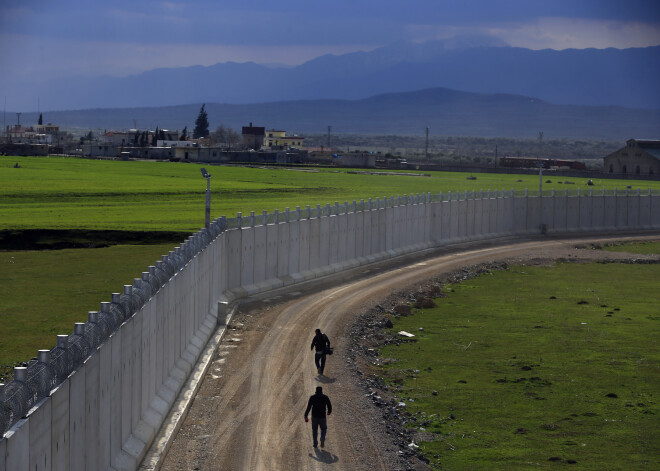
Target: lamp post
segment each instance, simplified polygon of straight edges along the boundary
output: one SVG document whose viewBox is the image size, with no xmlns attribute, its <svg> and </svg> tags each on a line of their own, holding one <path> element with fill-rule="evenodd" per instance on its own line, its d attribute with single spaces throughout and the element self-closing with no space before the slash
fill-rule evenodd
<svg viewBox="0 0 660 471">
<path fill-rule="evenodd" d="M 210 181 L 211 175 L 207 172 L 205 168 L 200 168 L 203 177 L 207 180 L 206 198 L 205 211 L 205 226 L 207 229 L 210 225 L 210 210 L 211 198 Z"/>
</svg>

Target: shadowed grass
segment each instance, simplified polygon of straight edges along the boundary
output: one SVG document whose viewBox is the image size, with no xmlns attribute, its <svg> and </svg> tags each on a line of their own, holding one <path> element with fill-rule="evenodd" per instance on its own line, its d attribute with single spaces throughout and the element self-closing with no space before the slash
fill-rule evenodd
<svg viewBox="0 0 660 471">
<path fill-rule="evenodd" d="M 435 300 L 439 307 L 415 311 L 414 316 L 395 319 L 393 331 L 405 330 L 416 334 L 416 342 L 387 346 L 380 351 L 382 357 L 398 360 L 381 368 L 386 380 L 398 388 L 396 397 L 407 402 L 405 409 L 414 414 L 411 426 L 435 433 L 435 438 L 419 444 L 436 469 L 551 469 L 574 461 L 574 469 L 658 469 L 660 465 L 660 420 L 657 393 L 660 389 L 660 349 L 657 342 L 660 326 L 658 281 L 660 277 L 660 265 L 598 264 L 561 264 L 548 268 L 523 266 L 446 287 L 447 297 Z"/>
</svg>

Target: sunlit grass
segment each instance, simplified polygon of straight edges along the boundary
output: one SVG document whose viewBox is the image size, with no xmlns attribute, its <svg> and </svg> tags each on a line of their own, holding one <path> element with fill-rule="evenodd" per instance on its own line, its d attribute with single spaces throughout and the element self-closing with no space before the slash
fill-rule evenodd
<svg viewBox="0 0 660 471">
<path fill-rule="evenodd" d="M 657 339 L 660 332 L 659 293 L 660 265 L 600 264 L 561 264 L 548 268 L 520 266 L 453 285 L 443 290 L 448 297 L 437 299 L 437 308 L 414 311 L 414 316 L 395 319 L 393 332 L 404 330 L 416 334 L 416 342 L 384 347 L 380 356 L 397 360 L 381 370 L 415 420 L 409 425 L 436 434 L 434 439 L 419 444 L 437 469 L 550 469 L 575 461 L 576 469 L 658 469 L 660 465 L 660 410 L 656 396 L 660 386 L 660 350 Z"/>
<path fill-rule="evenodd" d="M 22 157 L 0 156 L 0 229 L 66 229 L 73 228 L 156 231 L 160 230 L 195 231 L 203 226 L 206 183 L 200 172 L 200 164 L 146 161 L 114 161 L 56 157 Z M 420 175 L 413 171 L 384 175 L 373 175 L 363 170 L 256 168 L 205 165 L 211 174 L 212 201 L 211 212 L 213 218 L 255 212 L 291 209 L 313 205 L 411 194 L 501 189 L 538 190 L 538 177 L 533 175 L 475 174 L 477 180 L 467 180 L 470 174 L 454 172 L 424 172 L 424 176 L 404 176 L 403 173 Z M 660 182 L 604 180 L 594 180 L 593 190 L 633 187 L 660 189 Z M 545 189 L 586 188 L 587 177 L 555 179 L 555 183 L 543 185 Z M 21 168 L 13 168 L 17 162 Z"/>
</svg>

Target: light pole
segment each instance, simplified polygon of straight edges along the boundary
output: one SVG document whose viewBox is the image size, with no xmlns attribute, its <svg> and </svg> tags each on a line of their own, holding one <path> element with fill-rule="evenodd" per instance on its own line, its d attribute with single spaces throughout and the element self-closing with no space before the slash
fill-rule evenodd
<svg viewBox="0 0 660 471">
<path fill-rule="evenodd" d="M 210 225 L 210 210 L 211 198 L 210 181 L 211 175 L 207 172 L 205 168 L 200 168 L 203 177 L 207 180 L 206 198 L 205 211 L 205 226 L 207 229 Z"/>
<path fill-rule="evenodd" d="M 538 163 L 539 173 L 539 197 L 542 198 L 542 171 L 543 167 L 542 154 L 542 147 L 543 135 L 543 131 L 539 132 L 539 159 Z"/>
</svg>

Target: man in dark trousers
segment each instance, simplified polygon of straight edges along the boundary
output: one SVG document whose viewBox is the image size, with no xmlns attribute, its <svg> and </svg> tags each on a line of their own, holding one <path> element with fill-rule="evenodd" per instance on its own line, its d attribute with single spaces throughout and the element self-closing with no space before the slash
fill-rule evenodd
<svg viewBox="0 0 660 471">
<path fill-rule="evenodd" d="M 315 354 L 315 365 L 316 365 L 318 374 L 323 375 L 326 359 L 326 355 L 327 351 L 330 347 L 330 342 L 327 335 L 323 334 L 320 329 L 316 329 L 316 334 L 313 339 L 311 345 L 311 350 L 316 349 Z"/>
<path fill-rule="evenodd" d="M 322 391 L 322 387 L 318 386 L 316 389 L 316 393 L 309 398 L 308 404 L 304 414 L 305 422 L 308 422 L 308 415 L 311 408 L 312 422 L 313 446 L 317 448 L 317 436 L 318 426 L 321 430 L 320 445 L 322 449 L 324 446 L 327 428 L 326 413 L 326 406 L 327 408 L 327 415 L 330 415 L 332 411 L 332 406 L 328 396 L 324 395 Z"/>
</svg>

